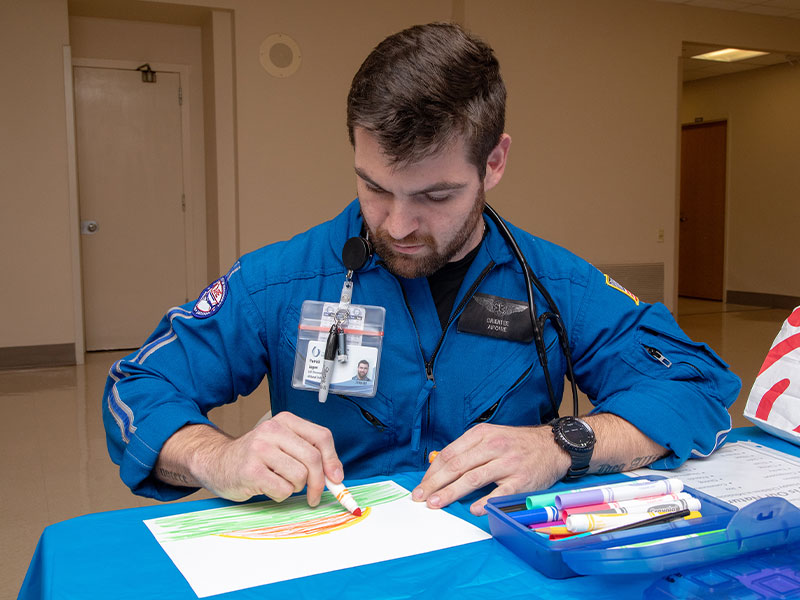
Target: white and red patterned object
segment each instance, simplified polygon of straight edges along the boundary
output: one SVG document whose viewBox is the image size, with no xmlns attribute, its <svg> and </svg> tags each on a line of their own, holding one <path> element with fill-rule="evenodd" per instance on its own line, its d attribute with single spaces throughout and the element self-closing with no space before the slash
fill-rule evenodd
<svg viewBox="0 0 800 600">
<path fill-rule="evenodd" d="M 744 416 L 761 428 L 770 433 L 794 443 L 800 445 L 800 307 L 796 307 L 785 321 L 768 354 L 756 378 L 745 407 Z"/>
</svg>

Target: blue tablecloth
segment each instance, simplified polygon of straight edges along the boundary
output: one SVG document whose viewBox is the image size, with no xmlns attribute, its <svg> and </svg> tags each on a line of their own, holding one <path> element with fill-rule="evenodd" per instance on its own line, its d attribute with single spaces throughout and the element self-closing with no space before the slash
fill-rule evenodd
<svg viewBox="0 0 800 600">
<path fill-rule="evenodd" d="M 556 597 L 560 600 L 617 600 L 642 597 L 643 591 L 664 574 L 647 576 L 579 577 L 563 580 L 547 579 L 493 539 L 425 554 L 213 596 L 220 599 L 344 599 L 397 600 L 408 598 L 463 599 L 476 598 L 531 599 Z M 208 499 L 85 515 L 46 527 L 41 536 L 20 593 L 21 599 L 101 599 L 130 600 L 196 598 L 195 594 L 142 521 L 158 517 L 230 505 L 226 500 Z M 800 448 L 773 437 L 754 427 L 732 431 L 728 441 L 748 439 L 799 456 Z M 447 510 L 489 532 L 488 517 L 474 517 L 469 513 L 467 500 Z M 421 480 L 422 473 L 402 473 L 390 478 L 409 490 Z M 589 485 L 625 477 L 617 475 L 602 478 L 591 476 L 581 482 Z M 354 485 L 375 479 L 347 482 Z"/>
</svg>

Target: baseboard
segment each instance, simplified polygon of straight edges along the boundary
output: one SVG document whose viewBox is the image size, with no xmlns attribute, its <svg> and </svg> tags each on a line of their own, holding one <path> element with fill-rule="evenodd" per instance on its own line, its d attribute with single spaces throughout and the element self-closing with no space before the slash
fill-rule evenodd
<svg viewBox="0 0 800 600">
<path fill-rule="evenodd" d="M 726 293 L 726 303 L 739 304 L 751 306 L 760 306 L 785 309 L 791 309 L 800 306 L 800 297 L 774 294 L 728 290 Z"/>
<path fill-rule="evenodd" d="M 27 368 L 35 368 L 76 365 L 74 343 L 64 344 L 11 347 L 0 347 L 0 370 Z"/>
</svg>

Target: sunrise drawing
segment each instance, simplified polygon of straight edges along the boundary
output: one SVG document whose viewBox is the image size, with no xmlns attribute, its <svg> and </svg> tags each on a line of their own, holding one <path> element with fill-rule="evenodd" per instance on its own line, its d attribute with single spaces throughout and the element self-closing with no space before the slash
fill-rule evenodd
<svg viewBox="0 0 800 600">
<path fill-rule="evenodd" d="M 161 542 L 185 540 L 212 535 L 234 538 L 270 540 L 300 538 L 324 534 L 357 524 L 370 517 L 372 507 L 397 500 L 408 495 L 408 491 L 388 481 L 349 487 L 352 495 L 364 510 L 361 516 L 355 516 L 346 511 L 329 491 L 323 492 L 320 504 L 313 508 L 308 506 L 304 495 L 292 497 L 280 503 L 268 501 L 237 505 L 159 518 L 153 521 L 158 527 L 157 539 Z"/>
</svg>

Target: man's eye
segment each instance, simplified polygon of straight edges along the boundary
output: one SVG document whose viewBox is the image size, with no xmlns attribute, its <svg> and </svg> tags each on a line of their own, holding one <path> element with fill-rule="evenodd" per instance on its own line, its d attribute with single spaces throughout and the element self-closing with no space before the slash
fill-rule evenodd
<svg viewBox="0 0 800 600">
<path fill-rule="evenodd" d="M 451 194 L 447 193 L 448 194 L 432 194 L 430 193 L 425 195 L 427 199 L 432 202 L 442 202 L 451 198 Z"/>
<path fill-rule="evenodd" d="M 385 194 L 386 192 L 384 189 L 369 185 L 370 184 L 365 184 L 365 189 L 371 193 L 378 194 Z"/>
</svg>

